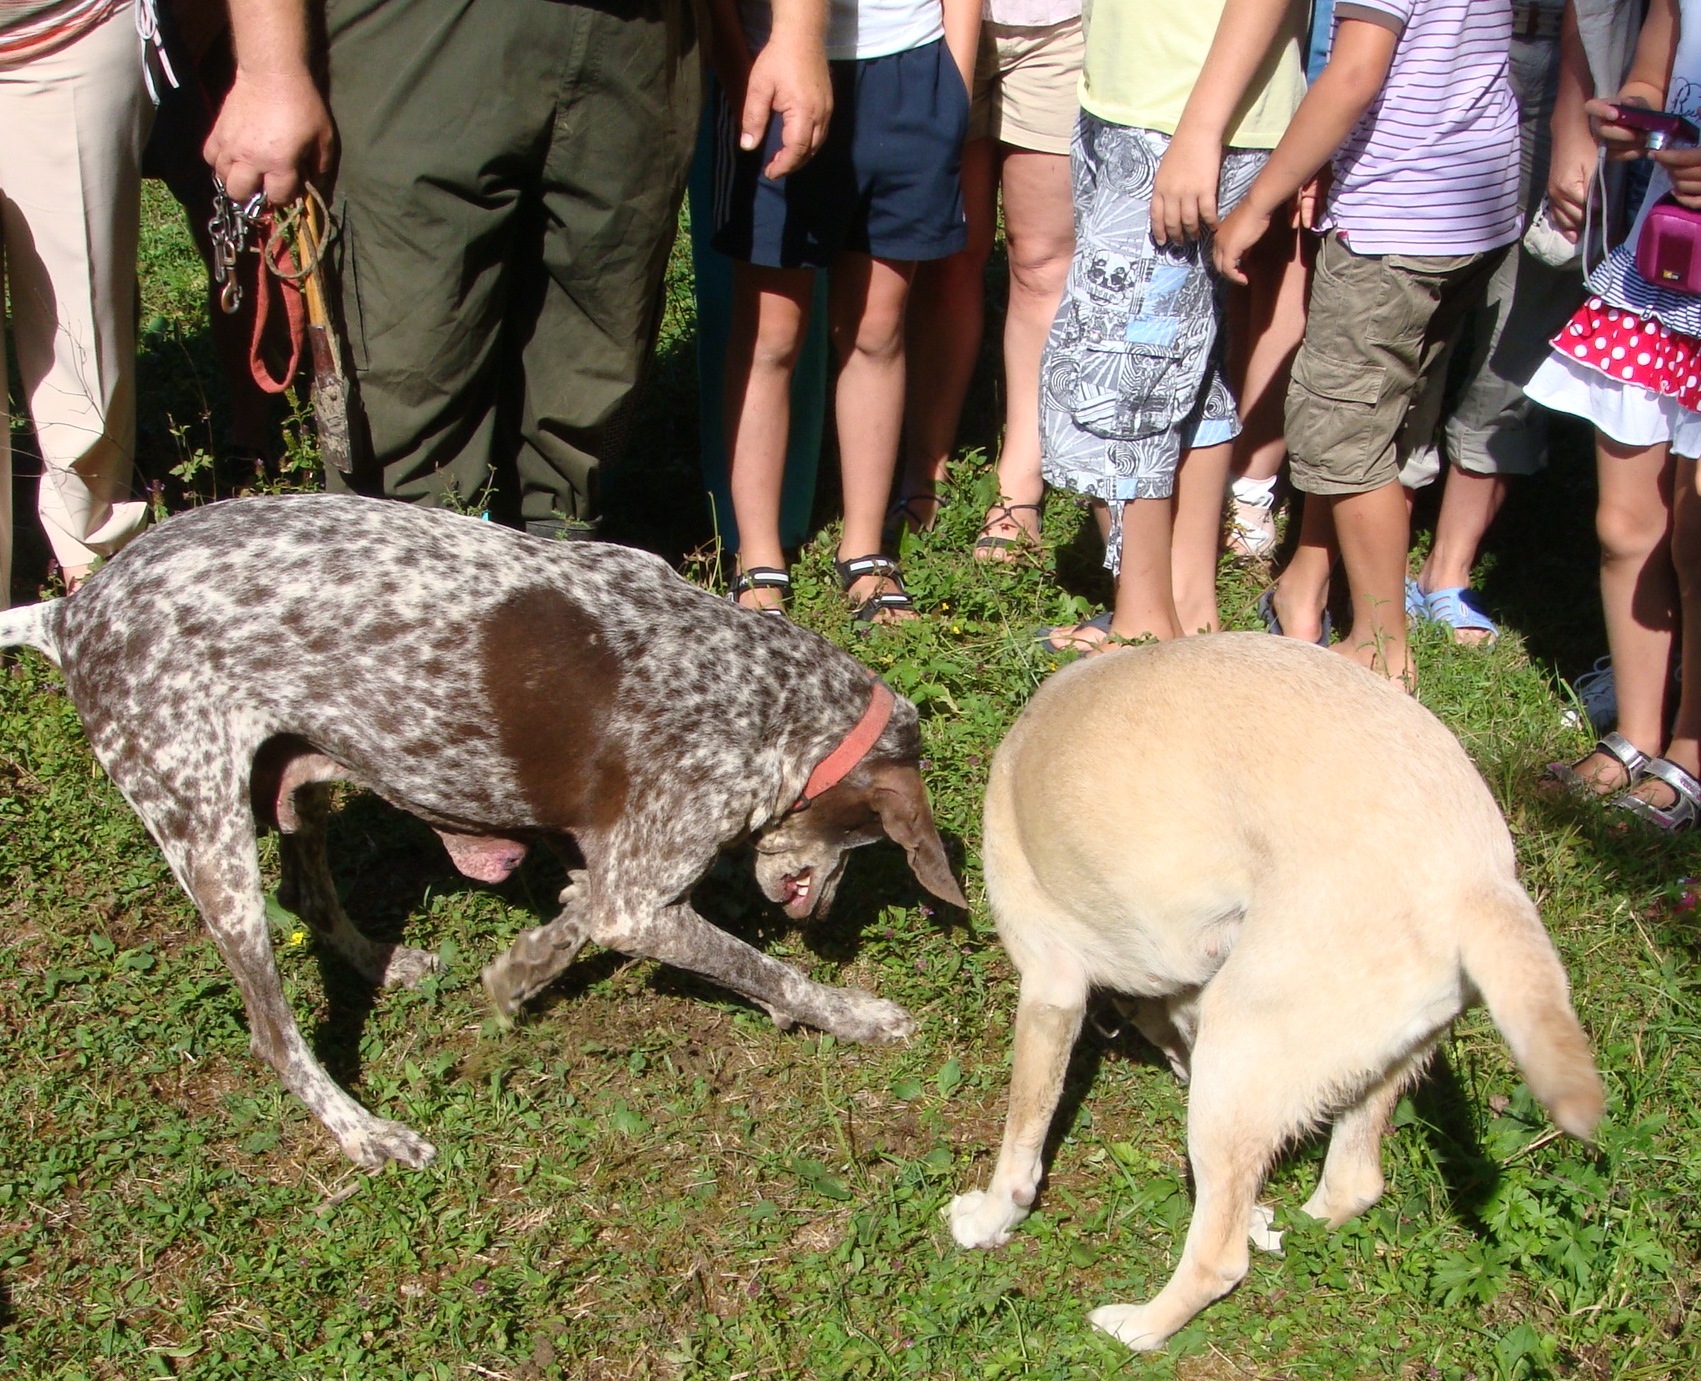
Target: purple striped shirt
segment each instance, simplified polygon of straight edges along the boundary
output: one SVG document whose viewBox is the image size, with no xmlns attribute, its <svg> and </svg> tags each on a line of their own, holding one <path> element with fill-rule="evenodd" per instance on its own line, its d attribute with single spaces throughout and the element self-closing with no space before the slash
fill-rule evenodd
<svg viewBox="0 0 1701 1381">
<path fill-rule="evenodd" d="M 1516 239 L 1522 228 L 1518 201 L 1520 140 L 1518 108 L 1508 75 L 1511 0 L 1339 0 L 1335 20 L 1362 18 L 1399 28 L 1400 34 L 1384 87 L 1334 157 L 1332 187 L 1324 228 L 1336 228 L 1353 251 L 1362 254 L 1461 255 L 1495 249 Z"/>
</svg>

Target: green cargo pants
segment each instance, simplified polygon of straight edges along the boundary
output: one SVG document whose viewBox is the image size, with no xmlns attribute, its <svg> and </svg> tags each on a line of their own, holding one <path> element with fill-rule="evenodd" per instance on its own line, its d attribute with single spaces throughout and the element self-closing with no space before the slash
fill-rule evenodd
<svg viewBox="0 0 1701 1381">
<path fill-rule="evenodd" d="M 698 53 L 688 0 L 328 0 L 329 95 L 341 142 L 334 205 L 342 229 L 335 253 L 346 332 L 360 396 L 354 489 L 422 502 L 481 504 L 494 482 L 498 513 L 511 519 L 596 519 L 598 466 L 620 442 L 627 406 L 655 337 L 663 278 L 697 126 L 700 86 Z"/>
</svg>

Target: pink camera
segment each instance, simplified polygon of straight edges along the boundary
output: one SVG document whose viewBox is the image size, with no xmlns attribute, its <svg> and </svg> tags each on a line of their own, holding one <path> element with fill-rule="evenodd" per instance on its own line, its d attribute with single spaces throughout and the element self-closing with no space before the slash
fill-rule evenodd
<svg viewBox="0 0 1701 1381">
<path fill-rule="evenodd" d="M 1693 123 L 1681 115 L 1622 104 L 1613 104 L 1613 123 L 1645 132 L 1644 146 L 1648 151 L 1676 147 L 1692 147 L 1701 141 L 1701 133 Z"/>
</svg>

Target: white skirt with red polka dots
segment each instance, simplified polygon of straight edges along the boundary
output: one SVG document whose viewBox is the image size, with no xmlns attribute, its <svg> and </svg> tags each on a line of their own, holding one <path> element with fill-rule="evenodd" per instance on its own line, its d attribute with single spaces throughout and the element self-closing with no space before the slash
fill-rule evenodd
<svg viewBox="0 0 1701 1381">
<path fill-rule="evenodd" d="M 1701 457 L 1701 341 L 1591 296 L 1552 342 L 1553 351 L 1524 389 L 1529 396 L 1544 406 L 1583 417 L 1621 445 L 1642 447 L 1667 441 L 1676 455 Z"/>
</svg>

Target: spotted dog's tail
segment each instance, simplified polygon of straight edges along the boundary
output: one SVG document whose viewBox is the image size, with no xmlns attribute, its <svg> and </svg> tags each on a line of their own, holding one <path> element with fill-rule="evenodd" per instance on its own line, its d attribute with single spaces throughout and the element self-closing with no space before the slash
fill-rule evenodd
<svg viewBox="0 0 1701 1381">
<path fill-rule="evenodd" d="M 54 632 L 54 612 L 63 601 L 56 599 L 45 602 L 0 610 L 0 648 L 16 646 L 29 646 L 41 651 L 57 667 L 60 663 L 59 649 Z"/>
</svg>

